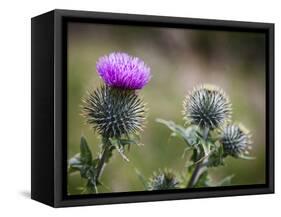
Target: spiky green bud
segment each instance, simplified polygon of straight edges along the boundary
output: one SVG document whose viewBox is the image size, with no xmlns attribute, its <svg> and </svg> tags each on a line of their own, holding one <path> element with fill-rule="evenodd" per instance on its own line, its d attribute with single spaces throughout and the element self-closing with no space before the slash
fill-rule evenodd
<svg viewBox="0 0 281 217">
<path fill-rule="evenodd" d="M 223 130 L 221 139 L 220 140 L 221 144 L 223 145 L 224 153 L 225 156 L 230 155 L 234 157 L 238 157 L 240 156 L 247 155 L 248 154 L 248 150 L 252 147 L 250 146 L 251 142 L 250 135 L 249 131 L 242 125 L 240 123 L 239 125 L 235 124 L 230 124 L 232 125 L 227 125 Z"/>
<path fill-rule="evenodd" d="M 148 189 L 151 190 L 160 190 L 175 189 L 178 187 L 179 181 L 176 177 L 174 173 L 170 170 L 164 169 L 166 170 L 159 170 L 158 172 L 154 172 L 152 177 L 149 180 L 148 185 Z"/>
<path fill-rule="evenodd" d="M 202 85 L 197 87 L 187 95 L 184 101 L 184 108 L 183 113 L 185 118 L 187 122 L 197 125 L 202 128 L 206 128 L 213 129 L 219 127 L 231 118 L 231 104 L 228 98 L 223 91 L 219 88 L 215 86 L 211 85 Z"/>
<path fill-rule="evenodd" d="M 145 120 L 146 114 L 146 110 L 145 105 L 141 98 L 138 96 L 134 90 L 128 90 L 108 87 L 103 85 L 90 94 L 84 99 L 83 110 L 83 114 L 86 118 L 87 122 L 102 136 L 108 138 L 118 138 L 124 135 L 128 135 L 132 133 L 137 133 L 142 130 Z"/>
</svg>

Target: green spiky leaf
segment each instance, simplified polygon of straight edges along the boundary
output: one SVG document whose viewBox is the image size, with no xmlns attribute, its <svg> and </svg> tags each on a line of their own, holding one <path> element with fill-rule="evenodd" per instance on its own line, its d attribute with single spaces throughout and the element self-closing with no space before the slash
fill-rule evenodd
<svg viewBox="0 0 281 217">
<path fill-rule="evenodd" d="M 199 135 L 198 129 L 199 131 L 198 127 L 194 126 L 190 126 L 186 128 L 183 127 L 174 123 L 173 121 L 168 121 L 161 119 L 156 119 L 156 122 L 161 123 L 168 127 L 172 132 L 175 136 L 178 136 L 184 140 L 187 146 L 192 147 L 198 144 L 198 133 Z"/>
<path fill-rule="evenodd" d="M 80 142 L 80 155 L 81 163 L 82 161 L 85 165 L 86 164 L 90 165 L 92 161 L 92 154 L 90 149 L 85 138 L 82 135 Z"/>
</svg>

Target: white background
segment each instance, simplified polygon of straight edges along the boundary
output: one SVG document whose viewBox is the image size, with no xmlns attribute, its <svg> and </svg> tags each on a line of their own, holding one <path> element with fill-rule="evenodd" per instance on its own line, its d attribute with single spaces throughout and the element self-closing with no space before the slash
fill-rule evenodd
<svg viewBox="0 0 281 217">
<path fill-rule="evenodd" d="M 281 7 L 278 0 L 256 1 L 237 0 L 229 1 L 221 0 L 203 1 L 199 0 L 189 1 L 172 0 L 164 1 L 142 0 L 138 1 L 130 0 L 91 0 L 87 1 L 77 0 L 59 0 L 32 1 L 26 0 L 16 1 L 12 0 L 6 1 L 2 0 L 0 16 L 0 76 L 0 133 L 1 137 L 0 172 L 0 216 L 17 216 L 21 215 L 32 216 L 110 216 L 174 216 L 234 216 L 271 215 L 275 216 L 280 210 L 281 199 L 280 178 L 281 173 L 280 169 L 281 159 L 280 152 L 281 130 L 281 118 L 278 112 L 281 108 L 279 93 L 281 88 L 278 84 L 281 80 L 280 73 L 280 58 L 281 46 L 280 42 L 281 34 Z M 276 58 L 276 122 L 276 194 L 272 195 L 246 196 L 219 198 L 145 203 L 99 206 L 55 209 L 51 208 L 29 199 L 30 192 L 30 93 L 30 18 L 55 8 L 115 12 L 160 15 L 233 20 L 268 22 L 274 22 L 276 30 L 275 52 Z"/>
</svg>

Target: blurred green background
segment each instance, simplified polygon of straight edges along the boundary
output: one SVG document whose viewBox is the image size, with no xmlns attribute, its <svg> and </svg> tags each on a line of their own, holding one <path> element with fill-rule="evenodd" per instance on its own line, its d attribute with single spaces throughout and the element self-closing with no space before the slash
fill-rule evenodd
<svg viewBox="0 0 281 217">
<path fill-rule="evenodd" d="M 119 51 L 142 58 L 151 68 L 152 78 L 150 82 L 140 93 L 149 106 L 149 114 L 146 127 L 141 137 L 142 147 L 133 146 L 127 154 L 131 162 L 127 164 L 118 154 L 114 155 L 104 172 L 102 180 L 114 192 L 139 191 L 144 190 L 143 185 L 136 174 L 135 167 L 148 179 L 157 168 L 171 168 L 182 172 L 187 159 L 182 159 L 182 154 L 185 147 L 184 142 L 177 138 L 170 138 L 170 131 L 162 125 L 155 122 L 156 117 L 174 121 L 179 124 L 184 124 L 182 117 L 182 102 L 188 91 L 198 84 L 209 83 L 217 85 L 224 89 L 231 99 L 233 106 L 233 121 L 241 122 L 252 132 L 253 148 L 251 154 L 257 158 L 251 161 L 239 160 L 228 157 L 226 161 L 226 166 L 211 169 L 211 175 L 214 180 L 218 180 L 227 175 L 234 174 L 233 185 L 258 184 L 265 183 L 265 36 L 261 33 L 233 32 L 147 27 L 77 23 L 68 23 L 68 30 L 68 135 L 68 158 L 79 152 L 80 136 L 85 135 L 95 156 L 99 150 L 100 140 L 81 115 L 81 98 L 90 90 L 97 88 L 102 82 L 96 72 L 96 62 L 100 56 Z M 79 173 L 68 175 L 68 194 L 80 194 L 78 187 L 83 186 L 84 182 L 80 177 Z M 109 192 L 104 189 L 102 191 Z"/>
</svg>

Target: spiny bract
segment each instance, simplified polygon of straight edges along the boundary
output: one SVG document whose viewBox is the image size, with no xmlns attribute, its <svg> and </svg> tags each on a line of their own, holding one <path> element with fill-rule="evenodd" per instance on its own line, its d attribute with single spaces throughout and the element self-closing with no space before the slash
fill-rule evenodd
<svg viewBox="0 0 281 217">
<path fill-rule="evenodd" d="M 165 169 L 164 171 L 160 170 L 158 172 L 154 172 L 153 176 L 150 179 L 148 183 L 148 190 L 162 190 L 171 189 L 175 189 L 178 187 L 179 181 L 176 177 L 174 173 L 170 170 Z"/>
<path fill-rule="evenodd" d="M 184 109 L 183 111 L 184 117 L 189 123 L 197 125 L 202 128 L 208 127 L 208 128 L 212 129 L 216 128 L 220 126 L 231 118 L 231 104 L 228 98 L 223 91 L 219 88 L 215 86 L 211 85 L 201 85 L 197 87 L 187 95 L 184 101 Z"/>
<path fill-rule="evenodd" d="M 230 155 L 234 157 L 244 156 L 242 155 L 248 154 L 248 150 L 252 147 L 250 145 L 251 143 L 250 134 L 249 132 L 243 125 L 239 124 L 240 125 L 234 124 L 230 124 L 232 125 L 228 125 L 223 129 L 222 136 L 220 140 L 220 141 L 223 146 L 225 156 L 226 155 Z"/>
<path fill-rule="evenodd" d="M 146 110 L 145 105 L 140 97 L 132 90 L 128 90 L 113 88 L 103 85 L 90 94 L 84 99 L 83 110 L 83 114 L 86 118 L 87 122 L 100 134 L 104 137 L 111 138 L 113 137 L 118 138 L 124 135 L 128 135 L 132 133 L 137 133 L 143 129 L 143 127 L 146 115 Z"/>
</svg>

